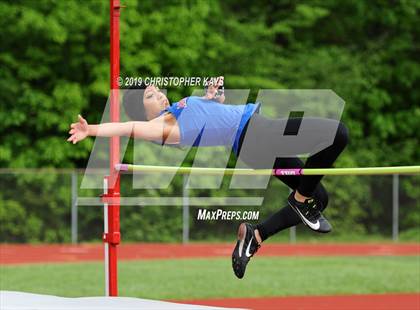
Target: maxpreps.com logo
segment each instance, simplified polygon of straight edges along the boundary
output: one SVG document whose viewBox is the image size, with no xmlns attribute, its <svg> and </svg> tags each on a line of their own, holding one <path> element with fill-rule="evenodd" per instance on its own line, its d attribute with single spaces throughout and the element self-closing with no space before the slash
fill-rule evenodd
<svg viewBox="0 0 420 310">
<path fill-rule="evenodd" d="M 197 216 L 197 220 L 211 221 L 214 220 L 259 220 L 259 211 L 235 211 L 231 210 L 227 211 L 222 209 L 211 210 L 205 209 L 198 209 Z"/>
</svg>

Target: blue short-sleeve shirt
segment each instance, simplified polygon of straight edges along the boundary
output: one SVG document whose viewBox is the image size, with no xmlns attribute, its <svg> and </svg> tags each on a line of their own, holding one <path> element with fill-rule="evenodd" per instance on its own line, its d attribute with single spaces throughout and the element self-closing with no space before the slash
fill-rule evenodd
<svg viewBox="0 0 420 310">
<path fill-rule="evenodd" d="M 194 96 L 184 98 L 184 99 L 171 105 L 166 111 L 174 115 L 177 121 L 180 131 L 180 145 L 195 146 L 229 146 L 233 147 L 235 154 L 238 154 L 239 139 L 244 128 L 251 117 L 258 110 L 258 105 L 250 103 L 243 105 L 234 105 L 222 104 L 216 101 L 210 100 Z"/>
</svg>

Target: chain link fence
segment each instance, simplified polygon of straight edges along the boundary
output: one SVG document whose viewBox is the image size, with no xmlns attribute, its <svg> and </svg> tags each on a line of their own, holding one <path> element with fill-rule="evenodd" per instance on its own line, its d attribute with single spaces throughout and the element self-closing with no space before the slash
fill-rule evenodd
<svg viewBox="0 0 420 310">
<path fill-rule="evenodd" d="M 80 184 L 84 172 L 80 170 L 20 169 L 2 169 L 0 173 L 0 242 L 16 243 L 37 242 L 65 243 L 92 242 L 101 242 L 103 227 L 103 213 L 101 204 L 87 206 L 80 202 L 87 197 L 92 198 L 99 197 L 103 190 L 81 189 Z M 195 197 L 215 197 L 229 194 L 229 188 L 222 184 L 221 189 L 186 189 L 186 176 L 176 176 L 168 189 L 162 190 L 133 190 L 131 175 L 124 175 L 121 179 L 121 196 L 129 198 L 148 197 L 178 196 L 182 198 L 177 205 L 121 205 L 121 231 L 124 242 L 180 242 L 211 241 L 231 241 L 235 239 L 236 229 L 239 223 L 244 220 L 257 223 L 287 204 L 285 200 L 290 190 L 273 177 L 266 190 L 240 191 L 244 198 L 257 195 L 264 197 L 261 206 L 231 206 L 227 205 L 215 206 L 194 206 L 193 202 Z M 329 192 L 330 202 L 325 214 L 333 224 L 334 232 L 326 236 L 315 234 L 302 225 L 274 236 L 272 240 L 282 242 L 290 242 L 311 241 L 320 239 L 330 241 L 367 241 L 371 240 L 394 241 L 419 241 L 420 213 L 419 183 L 420 179 L 419 175 L 390 175 L 388 176 L 346 176 L 325 178 L 324 182 Z M 220 213 L 218 217 L 211 216 Z"/>
</svg>

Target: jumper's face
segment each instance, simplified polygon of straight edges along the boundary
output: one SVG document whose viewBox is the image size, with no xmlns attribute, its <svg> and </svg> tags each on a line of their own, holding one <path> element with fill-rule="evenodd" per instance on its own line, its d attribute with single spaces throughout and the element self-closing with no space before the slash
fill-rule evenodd
<svg viewBox="0 0 420 310">
<path fill-rule="evenodd" d="M 143 97 L 143 102 L 147 115 L 148 115 L 148 119 L 151 119 L 157 116 L 162 110 L 166 109 L 169 105 L 169 101 L 165 95 L 165 94 L 160 91 L 159 88 L 153 85 L 149 85 L 151 86 L 146 87 Z"/>
</svg>

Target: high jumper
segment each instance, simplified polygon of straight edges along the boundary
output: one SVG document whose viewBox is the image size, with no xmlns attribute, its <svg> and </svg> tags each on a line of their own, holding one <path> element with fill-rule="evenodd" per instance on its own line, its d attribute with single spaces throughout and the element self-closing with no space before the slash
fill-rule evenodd
<svg viewBox="0 0 420 310">
<path fill-rule="evenodd" d="M 305 118 L 306 125 L 311 128 L 307 142 L 296 145 L 294 149 L 294 156 L 276 158 L 273 166 L 267 166 L 268 161 L 264 158 L 264 153 L 273 147 L 284 133 L 286 126 L 300 127 L 302 118 L 272 119 L 259 114 L 259 104 L 233 105 L 224 103 L 225 98 L 217 95 L 220 84 L 210 85 L 205 97 L 191 96 L 170 105 L 167 96 L 154 85 L 142 86 L 142 97 L 137 89 L 126 91 L 123 100 L 125 111 L 132 121 L 119 123 L 119 122 L 90 125 L 83 117 L 79 115 L 78 122 L 71 124 L 68 141 L 74 144 L 90 136 L 113 137 L 125 136 L 159 143 L 163 145 L 200 146 L 232 146 L 235 155 L 253 169 L 301 169 L 330 168 L 348 144 L 349 132 L 342 122 L 330 119 L 314 118 Z M 275 177 L 287 185 L 292 191 L 280 210 L 255 226 L 248 223 L 240 223 L 238 230 L 238 239 L 232 254 L 232 268 L 238 279 L 244 276 L 246 267 L 250 259 L 258 250 L 262 242 L 279 232 L 302 222 L 312 230 L 319 233 L 327 233 L 331 231 L 331 225 L 322 213 L 328 204 L 328 194 L 321 182 L 323 175 L 275 175 Z M 326 140 L 327 132 L 332 127 L 337 128 L 332 143 L 321 151 L 314 153 L 316 146 L 330 143 Z M 297 155 L 304 153 L 311 154 L 304 163 Z M 248 128 L 252 121 L 252 131 Z M 247 142 L 244 148 L 245 136 Z"/>
</svg>

